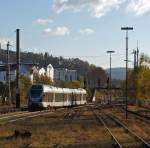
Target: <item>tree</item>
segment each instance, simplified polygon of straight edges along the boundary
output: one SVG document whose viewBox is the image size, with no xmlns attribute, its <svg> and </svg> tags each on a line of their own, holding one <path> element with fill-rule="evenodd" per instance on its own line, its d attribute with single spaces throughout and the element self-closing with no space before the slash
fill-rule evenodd
<svg viewBox="0 0 150 148">
<path fill-rule="evenodd" d="M 25 103 L 26 105 L 27 101 L 28 98 L 27 97 L 29 87 L 32 85 L 30 78 L 26 76 L 21 76 L 20 80 L 21 80 L 20 94 L 21 96 L 21 103 L 24 104 Z"/>
<path fill-rule="evenodd" d="M 50 78 L 48 76 L 44 75 L 38 76 L 40 75 L 35 75 L 34 82 L 35 83 L 40 83 L 50 85 L 52 84 L 52 82 Z"/>
<path fill-rule="evenodd" d="M 27 99 L 28 90 L 32 84 L 30 78 L 26 76 L 23 76 L 23 74 L 20 78 L 20 92 L 21 104 L 26 104 L 27 102 L 27 101 L 28 97 Z M 11 91 L 12 103 L 15 104 L 16 96 L 16 81 L 12 81 L 11 84 Z"/>
<path fill-rule="evenodd" d="M 105 72 L 102 68 L 98 67 L 96 67 L 93 65 L 92 65 L 87 73 L 86 77 L 87 81 L 86 79 L 87 83 L 87 87 L 92 88 L 105 86 L 107 79 L 106 73 Z"/>
<path fill-rule="evenodd" d="M 129 75 L 128 79 L 129 83 L 128 89 L 129 87 L 129 98 L 137 102 L 137 100 L 150 99 L 150 67 L 149 69 L 150 58 L 146 55 L 142 54 L 140 58 L 140 63 L 139 68 L 137 68 L 133 70 L 129 71 Z M 123 85 L 125 86 L 125 81 Z"/>
</svg>

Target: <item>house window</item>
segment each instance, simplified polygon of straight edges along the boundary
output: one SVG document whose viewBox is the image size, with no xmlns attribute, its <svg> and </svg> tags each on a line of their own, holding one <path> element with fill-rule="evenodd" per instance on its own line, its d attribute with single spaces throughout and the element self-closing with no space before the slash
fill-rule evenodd
<svg viewBox="0 0 150 148">
<path fill-rule="evenodd" d="M 70 75 L 70 81 L 72 81 L 72 75 Z"/>
<path fill-rule="evenodd" d="M 67 75 L 65 75 L 65 81 L 67 81 Z"/>
<path fill-rule="evenodd" d="M 60 80 L 60 71 L 59 74 L 58 80 Z"/>
</svg>

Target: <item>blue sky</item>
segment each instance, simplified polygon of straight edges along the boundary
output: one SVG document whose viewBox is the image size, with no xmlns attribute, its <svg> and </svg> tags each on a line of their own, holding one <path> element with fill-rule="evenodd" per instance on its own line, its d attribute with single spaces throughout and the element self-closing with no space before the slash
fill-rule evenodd
<svg viewBox="0 0 150 148">
<path fill-rule="evenodd" d="M 129 54 L 130 60 L 133 60 L 133 56 L 131 53 L 134 48 L 136 48 L 137 40 L 139 41 L 139 45 L 140 51 L 150 55 L 149 53 L 150 45 L 149 40 L 150 36 L 149 32 L 150 20 L 150 0 L 1 0 L 0 9 L 0 21 L 1 19 L 0 28 L 0 41 L 4 49 L 6 45 L 5 44 L 9 39 L 14 46 L 13 51 L 15 48 L 15 29 L 20 27 L 21 31 L 21 49 L 24 51 L 45 52 L 45 51 L 52 55 L 68 57 L 79 57 L 82 59 L 87 61 L 92 64 L 105 68 L 109 67 L 109 58 L 106 52 L 108 50 L 115 50 L 115 54 L 113 54 L 112 63 L 112 67 L 120 67 L 125 66 L 125 32 L 120 30 L 121 26 L 134 26 L 134 31 L 129 31 Z M 130 67 L 134 66 L 130 62 Z"/>
</svg>

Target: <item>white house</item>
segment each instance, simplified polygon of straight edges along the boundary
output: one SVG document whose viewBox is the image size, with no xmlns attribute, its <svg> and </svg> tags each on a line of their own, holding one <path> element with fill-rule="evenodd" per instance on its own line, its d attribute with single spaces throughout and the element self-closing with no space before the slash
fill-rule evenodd
<svg viewBox="0 0 150 148">
<path fill-rule="evenodd" d="M 43 67 L 39 69 L 37 66 L 32 67 L 32 69 L 30 74 L 30 78 L 33 83 L 34 75 L 34 74 L 38 74 L 40 76 L 44 75 L 43 76 L 45 75 L 51 79 L 51 81 L 54 81 L 54 69 L 52 65 L 50 64 L 45 68 L 43 68 Z"/>
<path fill-rule="evenodd" d="M 46 73 L 46 71 L 43 67 L 39 69 L 38 73 L 41 77 L 41 75 L 45 75 Z"/>
<path fill-rule="evenodd" d="M 58 68 L 54 70 L 54 78 L 57 82 L 57 80 L 66 81 L 72 81 L 77 80 L 77 71 L 75 70 L 70 70 L 62 68 Z"/>
<path fill-rule="evenodd" d="M 47 67 L 46 74 L 51 80 L 53 83 L 54 79 L 54 69 L 52 65 L 50 63 Z"/>
<path fill-rule="evenodd" d="M 21 65 L 20 68 L 20 75 L 23 75 L 29 77 L 32 82 L 33 82 L 35 74 L 40 75 L 38 76 L 45 75 L 51 79 L 51 81 L 54 81 L 55 76 L 54 75 L 54 69 L 52 65 L 50 63 L 46 68 L 42 67 L 42 68 L 37 67 L 39 66 L 34 66 L 32 67 L 28 65 Z M 60 75 L 60 79 L 67 80 L 74 80 L 76 79 L 76 75 L 73 70 L 67 70 L 67 72 L 65 68 L 65 71 L 63 70 L 58 71 L 61 73 Z M 0 82 L 5 83 L 6 83 L 6 71 L 0 71 Z M 13 82 L 16 78 L 16 70 L 12 70 L 14 71 L 10 71 L 11 82 L 12 80 Z M 65 73 L 65 77 L 62 77 L 62 72 L 63 73 Z"/>
</svg>

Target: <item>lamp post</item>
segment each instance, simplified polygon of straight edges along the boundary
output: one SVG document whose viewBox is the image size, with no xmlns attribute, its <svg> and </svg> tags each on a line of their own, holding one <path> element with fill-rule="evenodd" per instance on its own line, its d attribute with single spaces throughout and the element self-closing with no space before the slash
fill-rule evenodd
<svg viewBox="0 0 150 148">
<path fill-rule="evenodd" d="M 128 112 L 127 114 L 128 108 L 128 31 L 133 30 L 133 27 L 121 27 L 121 31 L 122 30 L 126 31 L 126 79 L 125 92 L 125 104 L 126 108 L 125 106 L 126 114 L 126 118 L 127 120 Z"/>
<path fill-rule="evenodd" d="M 10 43 L 8 40 L 7 47 L 7 70 L 6 75 L 7 73 L 7 83 L 8 97 L 8 101 L 9 103 L 13 100 L 11 100 L 11 96 L 10 83 L 10 69 L 9 56 L 9 51 Z"/>
<path fill-rule="evenodd" d="M 110 50 L 106 52 L 109 54 L 110 54 L 110 66 L 109 79 L 109 87 L 108 87 L 110 91 L 110 103 L 111 101 L 111 66 L 112 56 L 111 58 L 112 53 L 116 53 L 114 52 L 116 51 Z"/>
</svg>

